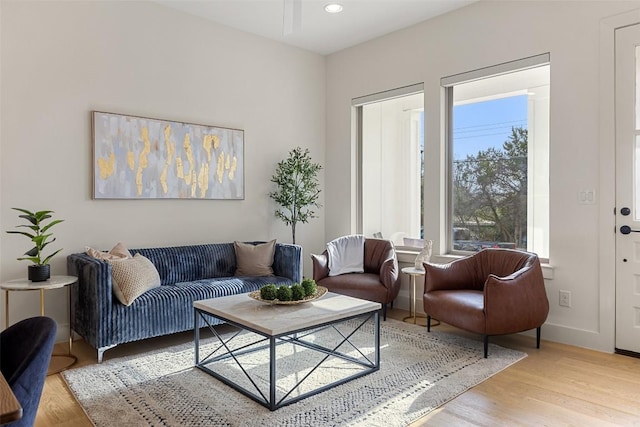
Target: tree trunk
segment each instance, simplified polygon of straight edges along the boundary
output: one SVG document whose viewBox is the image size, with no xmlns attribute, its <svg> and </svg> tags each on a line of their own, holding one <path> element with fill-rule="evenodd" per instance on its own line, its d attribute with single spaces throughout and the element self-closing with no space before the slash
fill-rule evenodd
<svg viewBox="0 0 640 427">
<path fill-rule="evenodd" d="M 295 238 L 295 236 L 296 224 L 294 223 L 291 224 L 292 234 L 292 243 L 294 244 L 296 243 Z"/>
</svg>

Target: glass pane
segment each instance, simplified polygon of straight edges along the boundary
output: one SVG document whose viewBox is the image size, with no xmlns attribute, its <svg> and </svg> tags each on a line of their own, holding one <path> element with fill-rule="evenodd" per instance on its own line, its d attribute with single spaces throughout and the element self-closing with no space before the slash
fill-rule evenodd
<svg viewBox="0 0 640 427">
<path fill-rule="evenodd" d="M 495 100 L 471 103 L 454 107 L 453 188 L 453 227 L 453 247 L 457 250 L 476 251 L 486 247 L 521 248 L 526 249 L 527 171 L 527 95 L 522 95 Z"/>
</svg>

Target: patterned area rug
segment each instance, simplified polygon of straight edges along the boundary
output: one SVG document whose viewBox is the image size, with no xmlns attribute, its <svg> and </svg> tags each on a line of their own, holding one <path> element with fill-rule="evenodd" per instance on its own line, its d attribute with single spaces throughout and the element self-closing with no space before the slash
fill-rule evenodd
<svg viewBox="0 0 640 427">
<path fill-rule="evenodd" d="M 63 377 L 95 426 L 364 426 L 405 426 L 526 356 L 524 353 L 490 344 L 489 359 L 483 359 L 482 342 L 432 330 L 429 334 L 424 327 L 407 324 L 391 319 L 381 323 L 381 365 L 380 370 L 281 408 L 273 412 L 194 367 L 194 349 L 192 344 L 178 345 L 137 356 L 111 360 L 103 363 L 65 371 Z M 278 370 L 288 370 L 295 379 L 304 376 L 314 356 L 304 352 L 314 353 L 292 345 L 289 354 L 277 355 L 288 362 L 278 366 Z M 326 363 L 322 368 L 320 377 L 331 376 L 346 369 L 342 363 Z M 358 334 L 365 355 L 374 350 L 366 345 L 374 329 L 369 325 Z M 264 359 L 247 361 L 249 369 L 265 369 Z M 214 347 L 214 341 L 211 337 L 201 348 Z M 319 331 L 317 339 L 326 340 Z"/>
</svg>

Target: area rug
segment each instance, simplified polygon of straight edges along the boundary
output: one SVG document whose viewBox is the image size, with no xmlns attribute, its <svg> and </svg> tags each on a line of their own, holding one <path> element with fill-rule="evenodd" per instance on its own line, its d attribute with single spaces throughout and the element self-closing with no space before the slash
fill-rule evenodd
<svg viewBox="0 0 640 427">
<path fill-rule="evenodd" d="M 380 346 L 380 370 L 281 408 L 273 412 L 222 383 L 194 366 L 194 346 L 188 343 L 158 350 L 136 356 L 110 360 L 100 365 L 91 365 L 63 372 L 63 377 L 90 419 L 97 426 L 316 426 L 406 426 L 467 390 L 525 357 L 525 353 L 490 344 L 489 358 L 483 359 L 483 343 L 436 330 L 427 333 L 426 328 L 389 319 L 381 324 Z M 296 372 L 303 372 L 310 361 L 303 353 L 293 357 L 285 357 Z M 373 333 L 373 327 L 363 328 L 364 335 Z M 204 346 L 215 344 L 212 338 Z M 330 376 L 331 364 L 325 372 Z"/>
</svg>

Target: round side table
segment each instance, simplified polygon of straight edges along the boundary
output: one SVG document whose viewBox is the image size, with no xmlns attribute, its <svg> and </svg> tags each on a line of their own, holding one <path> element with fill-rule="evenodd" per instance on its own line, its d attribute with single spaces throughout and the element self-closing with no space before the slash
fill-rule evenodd
<svg viewBox="0 0 640 427">
<path fill-rule="evenodd" d="M 0 283 L 0 289 L 5 290 L 5 327 L 9 327 L 9 291 L 31 291 L 40 290 L 40 315 L 45 316 L 44 305 L 44 291 L 66 287 L 67 289 L 67 298 L 69 310 L 69 331 L 68 354 L 53 354 L 49 368 L 48 375 L 54 374 L 62 371 L 68 368 L 77 362 L 77 357 L 72 354 L 72 337 L 71 314 L 70 290 L 69 285 L 73 284 L 77 281 L 77 277 L 73 276 L 59 276 L 53 275 L 47 281 L 39 282 L 32 282 L 27 279 L 18 279 Z"/>
<path fill-rule="evenodd" d="M 409 275 L 411 277 L 410 308 L 410 315 L 402 320 L 408 323 L 419 324 L 426 327 L 426 317 L 422 316 L 417 316 L 416 311 L 415 301 L 416 295 L 416 277 L 421 276 L 425 274 L 425 270 L 412 267 L 405 267 L 401 269 L 402 273 Z M 432 322 L 431 326 L 437 326 L 440 322 L 432 318 Z M 420 323 L 417 321 L 420 320 Z"/>
</svg>

